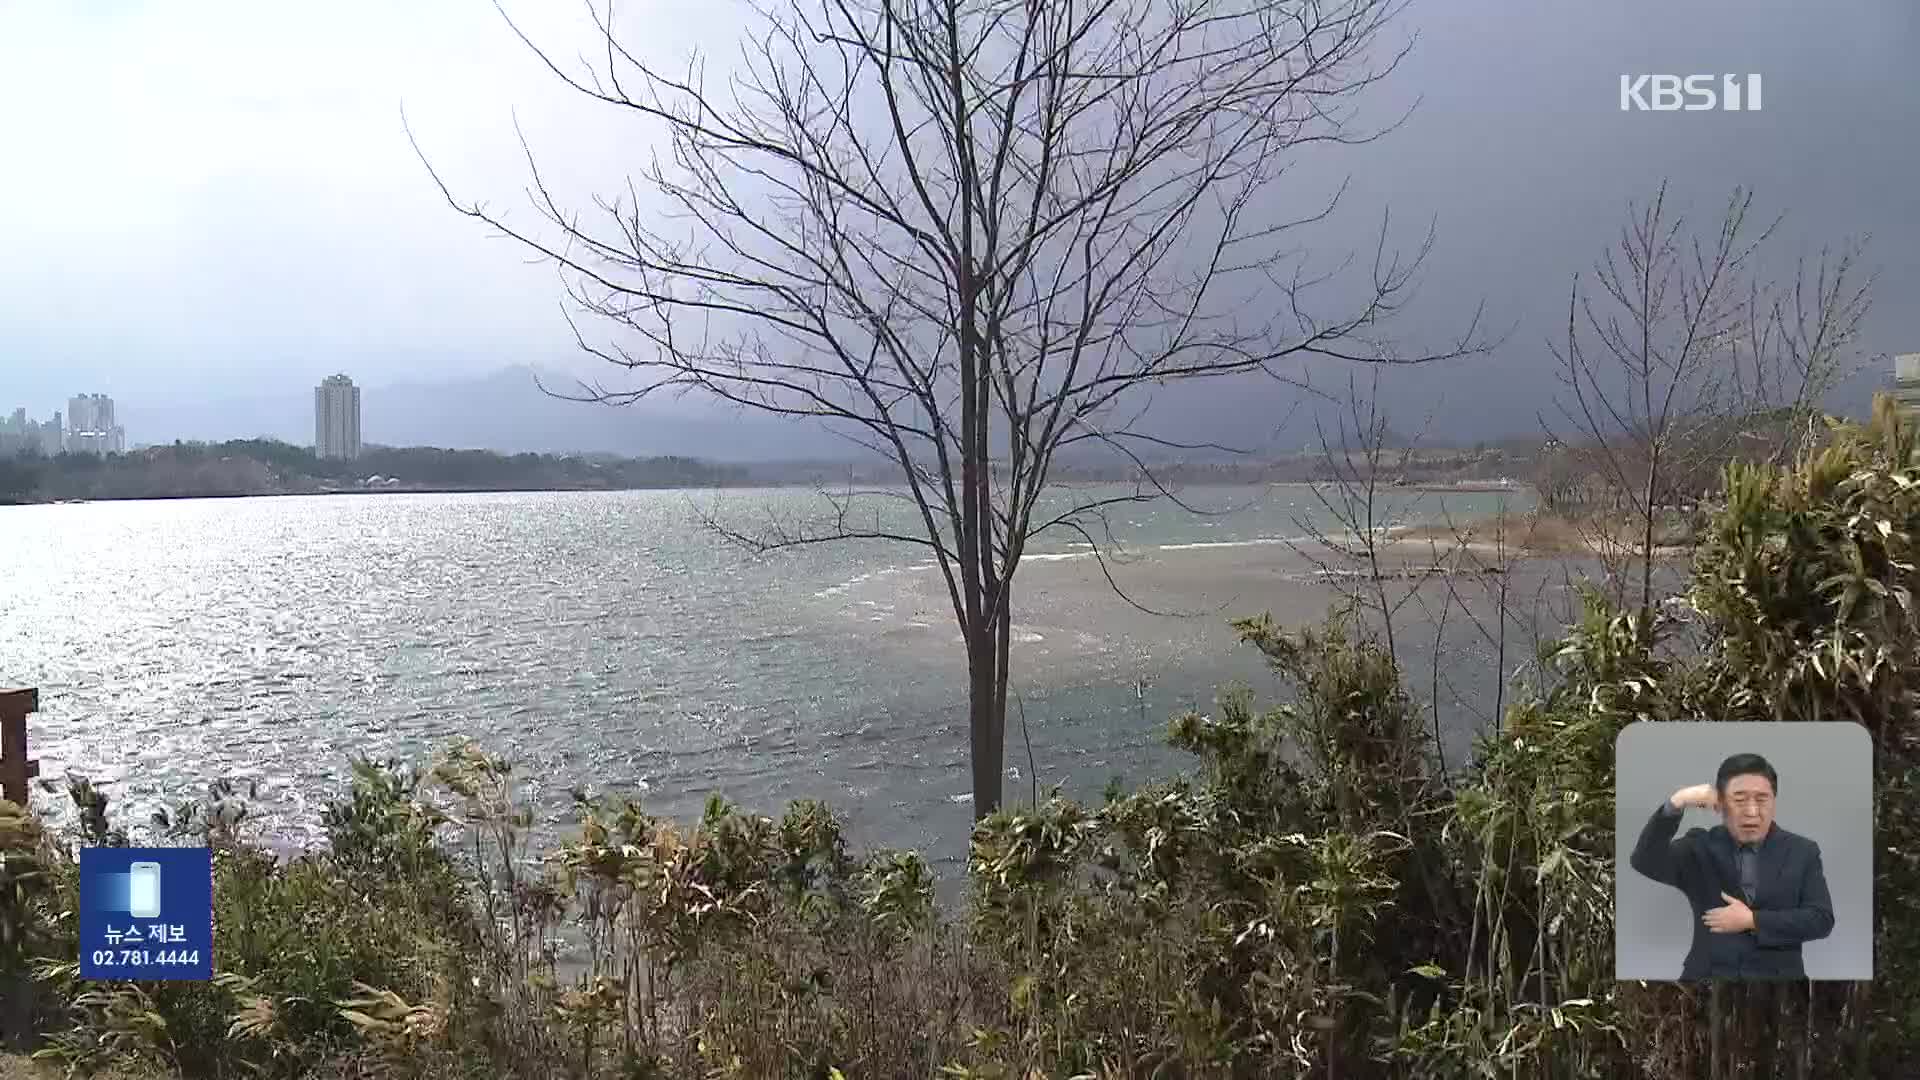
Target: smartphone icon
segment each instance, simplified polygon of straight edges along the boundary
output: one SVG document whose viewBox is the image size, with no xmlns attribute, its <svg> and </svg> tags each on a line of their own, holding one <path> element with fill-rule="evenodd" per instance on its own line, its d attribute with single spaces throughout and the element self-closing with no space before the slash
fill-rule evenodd
<svg viewBox="0 0 1920 1080">
<path fill-rule="evenodd" d="M 131 863 L 129 877 L 129 910 L 132 917 L 139 919 L 158 918 L 161 910 L 161 865 L 156 862 L 146 861 Z"/>
</svg>

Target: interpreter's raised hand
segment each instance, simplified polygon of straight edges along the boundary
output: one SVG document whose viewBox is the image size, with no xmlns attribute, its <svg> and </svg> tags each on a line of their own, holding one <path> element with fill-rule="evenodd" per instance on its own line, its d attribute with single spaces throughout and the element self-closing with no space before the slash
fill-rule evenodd
<svg viewBox="0 0 1920 1080">
<path fill-rule="evenodd" d="M 1718 792 L 1713 784 L 1697 784 L 1678 790 L 1669 798 L 1669 803 L 1673 808 L 1681 810 L 1691 807 L 1717 811 L 1719 807 Z"/>
<path fill-rule="evenodd" d="M 1702 915 L 1702 921 L 1712 933 L 1740 933 L 1754 928 L 1753 912 L 1746 903 L 1723 892 L 1721 896 L 1727 905 L 1709 910 Z"/>
</svg>

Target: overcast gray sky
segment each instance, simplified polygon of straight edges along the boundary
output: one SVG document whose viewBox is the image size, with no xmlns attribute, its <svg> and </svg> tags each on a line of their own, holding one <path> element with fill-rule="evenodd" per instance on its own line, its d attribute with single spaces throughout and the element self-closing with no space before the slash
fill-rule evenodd
<svg viewBox="0 0 1920 1080">
<path fill-rule="evenodd" d="M 554 275 L 447 209 L 407 145 L 400 108 L 435 163 L 466 194 L 522 206 L 515 114 L 549 168 L 575 193 L 614 186 L 651 151 L 630 120 L 561 88 L 482 0 L 333 0 L 327 4 L 217 0 L 0 0 L 0 406 L 44 415 L 81 390 L 103 389 L 146 416 L 177 401 L 303 391 L 327 371 L 348 370 L 364 385 L 484 374 L 509 363 L 574 363 Z M 1625 203 L 1670 177 L 1682 203 L 1709 219 L 1735 183 L 1754 187 L 1762 213 L 1788 212 L 1779 255 L 1871 232 L 1870 263 L 1882 274 L 1866 343 L 1885 352 L 1920 350 L 1920 7 L 1910 0 L 1413 0 L 1398 31 L 1419 36 L 1413 53 L 1374 101 L 1378 117 L 1420 99 L 1407 125 L 1381 142 L 1308 161 L 1303 185 L 1352 175 L 1345 236 L 1364 247 L 1385 206 L 1415 231 L 1431 217 L 1439 235 L 1422 300 L 1399 333 L 1443 335 L 1481 298 L 1497 321 L 1517 329 L 1496 357 L 1399 378 L 1402 393 L 1524 425 L 1553 386 L 1542 343 L 1563 316 L 1568 275 L 1589 266 L 1621 225 Z M 1764 112 L 1622 113 L 1621 72 L 1760 72 L 1766 80 Z M 695 45 L 725 51 L 744 23 L 742 8 L 720 1 L 634 0 L 622 7 L 641 55 L 669 59 Z M 585 29 L 576 4 L 517 1 L 508 8 L 557 53 L 571 54 Z"/>
</svg>

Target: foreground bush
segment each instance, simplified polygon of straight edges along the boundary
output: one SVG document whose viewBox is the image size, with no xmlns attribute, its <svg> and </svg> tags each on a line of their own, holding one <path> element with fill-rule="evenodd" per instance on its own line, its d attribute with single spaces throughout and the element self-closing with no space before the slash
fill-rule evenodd
<svg viewBox="0 0 1920 1080">
<path fill-rule="evenodd" d="M 578 832 L 536 863 L 507 762 L 457 746 L 424 774 L 360 762 L 349 797 L 328 811 L 326 848 L 283 863 L 241 842 L 230 790 L 166 819 L 167 830 L 216 847 L 218 979 L 209 984 L 85 985 L 74 982 L 72 851 L 23 814 L 0 814 L 0 966 L 37 975 L 42 1056 L 82 1072 L 111 1062 L 197 1075 L 816 1077 L 1500 1077 L 1911 1076 L 1920 1073 L 1920 887 L 1913 596 L 1920 549 L 1920 480 L 1913 433 L 1883 404 L 1870 425 L 1838 430 L 1828 446 L 1793 470 L 1733 469 L 1685 598 L 1651 619 L 1589 597 L 1581 619 L 1543 659 L 1552 679 L 1523 693 L 1458 773 L 1438 769 L 1393 657 L 1348 619 L 1290 634 L 1262 617 L 1238 625 L 1290 689 L 1273 708 L 1230 693 L 1213 714 L 1175 718 L 1168 737 L 1195 758 L 1191 774 L 1087 805 L 1058 797 L 982 820 L 971 837 L 966 910 L 943 917 L 924 861 L 908 853 L 852 854 L 827 807 L 797 802 L 777 821 L 714 800 L 691 826 L 657 819 L 632 802 L 580 799 Z M 1614 983 L 1612 745 L 1624 724 L 1679 719 L 1858 719 L 1876 739 L 1878 983 L 1708 989 Z M 118 842 L 98 792 L 74 787 L 88 842 Z"/>
</svg>

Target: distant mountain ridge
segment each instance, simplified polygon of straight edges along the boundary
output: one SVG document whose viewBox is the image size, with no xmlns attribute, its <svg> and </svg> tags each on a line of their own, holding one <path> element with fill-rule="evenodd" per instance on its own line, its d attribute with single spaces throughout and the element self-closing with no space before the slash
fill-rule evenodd
<svg viewBox="0 0 1920 1080">
<path fill-rule="evenodd" d="M 781 460 L 797 456 L 848 458 L 856 448 L 828 432 L 768 415 L 720 408 L 688 398 L 614 406 L 561 399 L 539 389 L 535 375 L 554 391 L 566 391 L 575 385 L 569 376 L 517 365 L 472 379 L 380 385 L 360 377 L 363 443 L 491 450 L 503 453 L 612 454 L 626 457 L 683 456 L 730 462 Z M 311 389 L 271 395 L 173 406 L 162 412 L 142 412 L 137 401 L 123 407 L 132 439 L 163 444 L 176 439 L 214 441 L 266 437 L 298 445 L 312 445 L 314 434 Z"/>
<path fill-rule="evenodd" d="M 868 452 L 814 423 L 791 420 L 690 395 L 618 406 L 567 400 L 542 391 L 535 379 L 562 393 L 576 386 L 571 376 L 521 365 L 474 378 L 385 384 L 362 378 L 362 441 L 374 444 L 492 450 L 500 453 L 609 454 L 627 457 L 682 456 L 729 463 L 859 460 Z M 1339 443 L 1341 422 L 1355 426 L 1344 402 L 1345 379 L 1327 401 L 1265 378 L 1175 384 L 1158 390 L 1142 429 L 1172 441 L 1220 443 L 1265 459 L 1319 451 L 1316 420 L 1330 442 Z M 1542 435 L 1536 417 L 1476 407 L 1476 398 L 1497 397 L 1500 390 L 1475 386 L 1487 376 L 1467 366 L 1444 372 L 1438 366 L 1417 371 L 1389 371 L 1378 390 L 1391 446 L 1463 447 Z M 130 440 L 142 444 L 268 437 L 303 446 L 314 441 L 311 388 L 259 396 L 145 408 L 138 399 L 118 403 Z M 1864 415 L 1873 392 L 1887 381 L 1878 368 L 1862 372 L 1829 395 L 1828 409 L 1846 415 Z M 1232 457 L 1217 451 L 1159 449 L 1145 455 L 1153 459 L 1214 460 Z M 1551 420 L 1560 420 L 1549 401 L 1539 411 Z"/>
</svg>

